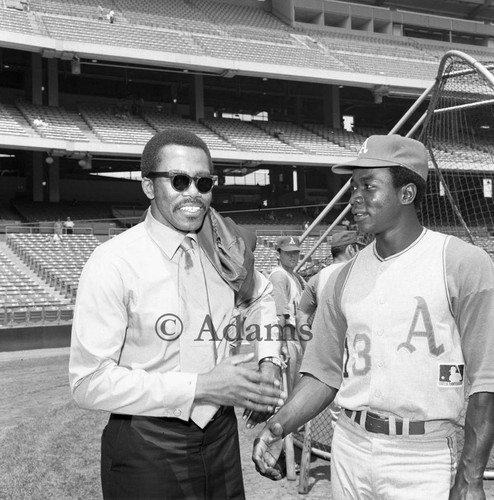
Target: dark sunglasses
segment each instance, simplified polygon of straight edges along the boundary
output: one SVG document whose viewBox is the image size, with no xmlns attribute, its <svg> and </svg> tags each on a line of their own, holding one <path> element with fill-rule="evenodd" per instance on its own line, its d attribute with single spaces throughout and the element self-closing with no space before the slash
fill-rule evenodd
<svg viewBox="0 0 494 500">
<path fill-rule="evenodd" d="M 148 173 L 146 177 L 151 179 L 158 178 L 169 178 L 174 189 L 179 192 L 182 192 L 188 189 L 193 179 L 198 191 L 202 194 L 210 193 L 218 177 L 214 175 L 201 175 L 192 177 L 184 173 L 172 172 L 174 171 L 166 172 L 153 172 Z"/>
</svg>

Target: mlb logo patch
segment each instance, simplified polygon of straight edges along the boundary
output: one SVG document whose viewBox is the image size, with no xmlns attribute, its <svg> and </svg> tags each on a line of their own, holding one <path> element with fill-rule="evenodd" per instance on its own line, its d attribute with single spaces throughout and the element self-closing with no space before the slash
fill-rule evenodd
<svg viewBox="0 0 494 500">
<path fill-rule="evenodd" d="M 439 374 L 438 387 L 459 387 L 463 386 L 464 364 L 439 364 Z"/>
</svg>

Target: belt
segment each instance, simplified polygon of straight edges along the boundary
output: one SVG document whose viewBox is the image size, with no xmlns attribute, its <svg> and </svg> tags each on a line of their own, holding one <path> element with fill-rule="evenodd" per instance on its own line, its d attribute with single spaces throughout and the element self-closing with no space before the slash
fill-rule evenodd
<svg viewBox="0 0 494 500">
<path fill-rule="evenodd" d="M 380 416 L 380 415 L 367 411 L 364 422 L 361 421 L 361 417 L 364 412 L 362 411 L 353 411 L 346 409 L 344 409 L 345 414 L 353 421 L 362 426 L 369 432 L 390 435 L 401 435 L 405 434 L 412 435 L 420 435 L 425 434 L 425 421 L 408 421 L 408 433 L 403 431 L 405 425 L 403 420 L 396 418 L 395 421 L 395 433 L 390 433 L 390 418 Z"/>
<path fill-rule="evenodd" d="M 232 407 L 228 406 L 220 406 L 219 408 L 210 421 L 211 422 L 217 419 L 225 413 Z"/>
</svg>

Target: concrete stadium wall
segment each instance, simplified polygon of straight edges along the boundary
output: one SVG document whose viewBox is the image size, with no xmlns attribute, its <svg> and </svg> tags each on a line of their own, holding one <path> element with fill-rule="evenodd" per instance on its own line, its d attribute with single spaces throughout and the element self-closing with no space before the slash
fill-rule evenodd
<svg viewBox="0 0 494 500">
<path fill-rule="evenodd" d="M 111 203 L 128 203 L 145 204 L 149 202 L 142 190 L 140 182 L 123 180 L 117 181 L 99 180 L 86 180 L 60 179 L 60 200 L 73 200 L 74 198 L 80 201 L 103 201 Z"/>
<path fill-rule="evenodd" d="M 74 199 L 81 201 L 101 201 L 119 203 L 133 203 L 142 205 L 146 205 L 148 200 L 142 191 L 140 182 L 125 180 L 107 180 L 103 179 L 87 180 L 60 179 L 60 200 L 65 201 L 71 201 Z M 9 200 L 15 198 L 17 192 L 24 192 L 26 181 L 24 177 L 16 177 L 2 176 L 0 184 L 0 200 Z"/>
<path fill-rule="evenodd" d="M 292 25 L 294 21 L 294 13 L 293 0 L 272 0 L 272 10 L 273 14 L 280 18 L 288 24 Z M 322 7 L 319 1 L 319 7 L 322 8 Z"/>
<path fill-rule="evenodd" d="M 26 327 L 6 328 L 0 330 L 0 352 L 5 352 L 27 350 L 50 348 L 58 348 L 70 346 L 71 325 L 68 324 L 64 325 L 49 325 Z"/>
<path fill-rule="evenodd" d="M 6 201 L 11 199 L 15 197 L 17 193 L 23 193 L 25 190 L 25 178 L 21 177 L 2 175 L 0 179 L 0 200 Z"/>
</svg>

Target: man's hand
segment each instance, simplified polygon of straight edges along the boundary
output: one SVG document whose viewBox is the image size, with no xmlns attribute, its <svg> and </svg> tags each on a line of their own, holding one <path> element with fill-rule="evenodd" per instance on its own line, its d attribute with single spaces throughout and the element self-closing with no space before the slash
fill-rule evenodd
<svg viewBox="0 0 494 500">
<path fill-rule="evenodd" d="M 469 397 L 465 421 L 465 436 L 463 449 L 459 461 L 454 484 L 449 495 L 450 500 L 485 500 L 486 496 L 483 490 L 483 477 L 486 466 L 494 441 L 494 393 L 488 392 L 476 392 Z"/>
<path fill-rule="evenodd" d="M 264 362 L 263 363 L 261 359 L 261 363 L 259 369 L 260 372 L 271 380 L 274 387 L 280 387 L 281 383 L 281 371 L 280 367 L 268 361 Z M 258 412 L 245 409 L 243 416 L 243 420 L 246 421 L 246 427 L 250 429 L 254 427 L 259 423 L 264 422 L 275 412 L 275 407 L 272 412 Z"/>
<path fill-rule="evenodd" d="M 277 406 L 282 406 L 287 394 L 281 390 L 279 380 L 273 380 L 272 376 L 257 370 L 254 366 L 246 366 L 254 357 L 254 353 L 233 356 L 224 360 L 208 373 L 198 375 L 195 398 L 195 402 L 207 402 L 225 406 L 238 406 L 255 412 L 271 414 Z"/>
<path fill-rule="evenodd" d="M 455 484 L 450 491 L 449 500 L 485 500 L 486 496 L 483 489 L 483 481 L 479 480 L 475 482 L 471 482 L 469 483 L 462 479 L 457 475 L 455 480 Z"/>
<path fill-rule="evenodd" d="M 282 479 L 285 474 L 279 460 L 282 449 L 283 441 L 282 437 L 283 433 L 283 429 L 280 423 L 270 424 L 268 423 L 259 436 L 255 439 L 253 449 L 252 459 L 255 464 L 256 470 L 262 475 L 272 480 L 276 481 Z"/>
</svg>

